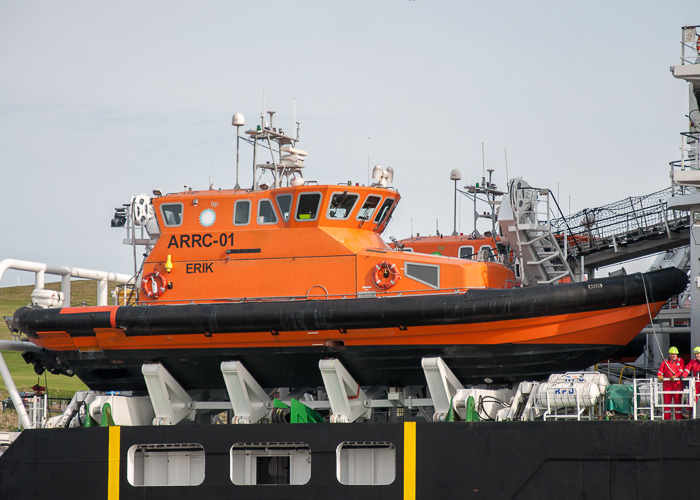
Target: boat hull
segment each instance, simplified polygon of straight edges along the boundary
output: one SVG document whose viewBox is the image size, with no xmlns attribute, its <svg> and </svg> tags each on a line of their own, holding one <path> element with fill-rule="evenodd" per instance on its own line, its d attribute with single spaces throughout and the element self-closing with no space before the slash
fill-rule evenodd
<svg viewBox="0 0 700 500">
<path fill-rule="evenodd" d="M 385 385 L 392 386 L 425 385 L 425 379 L 420 360 L 424 357 L 440 356 L 463 383 L 483 383 L 486 378 L 496 382 L 509 382 L 530 379 L 542 379 L 555 372 L 582 370 L 615 353 L 620 347 L 612 345 L 547 344 L 498 344 L 492 345 L 358 346 L 341 350 L 326 348 L 290 347 L 279 348 L 123 350 L 109 352 L 104 356 L 91 356 L 73 351 L 61 353 L 61 357 L 91 389 L 103 391 L 146 390 L 141 368 L 143 364 L 159 362 L 188 390 L 205 389 L 221 389 L 225 387 L 220 368 L 221 362 L 236 360 L 241 362 L 263 387 L 315 387 L 324 385 L 318 365 L 321 359 L 338 358 L 361 385 Z"/>
<path fill-rule="evenodd" d="M 534 422 L 412 423 L 215 425 L 25 430 L 0 459 L 0 498 L 9 498 L 107 498 L 134 499 L 157 498 L 179 499 L 202 498 L 277 499 L 301 498 L 376 499 L 488 498 L 493 500 L 513 499 L 624 498 L 646 499 L 665 498 L 670 483 L 679 491 L 695 492 L 700 458 L 696 448 L 700 440 L 700 420 L 666 422 L 604 421 L 582 422 Z M 243 443 L 304 443 L 310 450 L 309 481 L 296 485 L 239 485 L 232 483 L 231 447 Z M 196 486 L 132 486 L 129 450 L 135 445 L 197 443 L 205 451 L 203 480 Z M 337 479 L 338 446 L 345 443 L 388 443 L 394 447 L 394 475 L 389 485 L 344 485 Z"/>
<path fill-rule="evenodd" d="M 132 307 L 42 309 L 22 308 L 15 313 L 15 325 L 46 350 L 47 358 L 56 357 L 53 368 L 50 359 L 27 359 L 49 369 L 71 369 L 92 389 L 142 389 L 141 364 L 161 362 L 186 389 L 224 388 L 218 365 L 223 361 L 240 360 L 264 386 L 319 386 L 318 360 L 331 357 L 340 359 L 362 385 L 403 385 L 422 384 L 421 357 L 441 356 L 463 382 L 511 381 L 544 377 L 553 372 L 582 369 L 600 361 L 631 341 L 659 310 L 668 298 L 682 291 L 687 283 L 686 274 L 674 268 L 650 273 L 578 283 L 507 290 L 473 289 L 461 294 L 408 296 L 404 297 Z"/>
</svg>

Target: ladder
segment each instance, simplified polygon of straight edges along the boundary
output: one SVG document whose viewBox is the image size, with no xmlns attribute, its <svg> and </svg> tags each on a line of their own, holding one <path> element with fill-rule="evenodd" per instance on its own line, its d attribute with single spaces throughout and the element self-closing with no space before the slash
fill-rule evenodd
<svg viewBox="0 0 700 500">
<path fill-rule="evenodd" d="M 508 192 L 502 203 L 498 219 L 503 237 L 513 250 L 516 259 L 515 274 L 523 285 L 544 284 L 554 284 L 564 280 L 576 281 L 575 277 L 559 244 L 553 233 L 550 218 L 550 190 L 531 187 L 528 183 L 521 179 L 514 179 L 509 182 Z M 540 212 L 540 205 L 545 205 L 546 211 Z M 544 197 L 543 203 L 538 197 Z"/>
</svg>

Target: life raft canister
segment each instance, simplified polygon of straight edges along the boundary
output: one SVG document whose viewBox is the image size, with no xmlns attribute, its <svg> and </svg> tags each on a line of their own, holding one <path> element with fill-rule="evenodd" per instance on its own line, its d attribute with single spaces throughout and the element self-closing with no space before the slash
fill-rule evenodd
<svg viewBox="0 0 700 500">
<path fill-rule="evenodd" d="M 401 277 L 399 273 L 399 269 L 396 265 L 385 260 L 375 266 L 375 269 L 372 275 L 373 281 L 378 288 L 386 290 L 395 285 Z"/>
<path fill-rule="evenodd" d="M 142 280 L 141 289 L 146 296 L 150 298 L 156 298 L 162 295 L 167 290 L 168 282 L 167 278 L 157 271 L 147 274 Z"/>
</svg>

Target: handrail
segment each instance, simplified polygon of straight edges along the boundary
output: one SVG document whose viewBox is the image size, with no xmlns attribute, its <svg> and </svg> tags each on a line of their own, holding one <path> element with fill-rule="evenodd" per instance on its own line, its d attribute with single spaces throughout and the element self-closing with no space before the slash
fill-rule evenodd
<svg viewBox="0 0 700 500">
<path fill-rule="evenodd" d="M 94 270 L 63 266 L 50 266 L 44 263 L 11 259 L 5 259 L 0 262 L 0 281 L 5 271 L 11 269 L 35 273 L 35 289 L 43 289 L 45 285 L 45 274 L 57 275 L 62 277 L 61 284 L 61 290 L 67 298 L 70 304 L 70 297 L 71 277 L 74 277 L 98 281 L 98 289 L 97 306 L 103 306 L 107 305 L 107 300 L 108 282 L 112 282 L 120 284 L 126 284 L 133 281 L 133 276 L 124 274 Z"/>
<path fill-rule="evenodd" d="M 681 41 L 681 65 L 690 64 L 694 64 L 691 60 L 693 57 L 692 53 L 695 52 L 699 58 L 700 56 L 700 52 L 698 49 L 698 43 L 700 43 L 700 37 L 697 33 L 697 28 L 700 28 L 700 25 L 696 25 L 692 26 L 685 26 L 681 27 L 682 32 Z M 690 55 L 686 56 L 686 49 L 689 49 Z"/>
<path fill-rule="evenodd" d="M 640 410 L 645 410 L 649 411 L 649 418 L 652 420 L 663 418 L 663 415 L 656 415 L 656 409 L 661 409 L 662 414 L 665 408 L 674 408 L 679 411 L 686 408 L 691 408 L 691 418 L 697 419 L 695 399 L 696 394 L 695 389 L 695 380 L 693 377 L 681 378 L 674 378 L 675 381 L 679 381 L 683 383 L 683 390 L 664 390 L 661 381 L 672 381 L 671 377 L 658 380 L 654 377 L 645 379 L 634 379 L 634 419 L 637 420 Z M 664 394 L 675 394 L 687 396 L 688 401 L 684 403 L 666 403 L 660 400 Z M 642 397 L 649 396 L 649 406 L 642 406 L 637 399 L 638 396 Z M 642 385 L 647 386 L 650 392 L 639 392 Z"/>
</svg>

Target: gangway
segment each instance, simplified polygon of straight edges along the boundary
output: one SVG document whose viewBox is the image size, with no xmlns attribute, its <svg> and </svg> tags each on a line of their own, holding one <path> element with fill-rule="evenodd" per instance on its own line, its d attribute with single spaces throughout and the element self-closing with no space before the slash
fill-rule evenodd
<svg viewBox="0 0 700 500">
<path fill-rule="evenodd" d="M 688 211 L 669 208 L 669 200 L 684 193 L 683 187 L 674 186 L 647 195 L 639 196 L 631 196 L 619 201 L 596 208 L 587 208 L 567 217 L 556 218 L 552 222 L 553 231 L 557 237 L 557 241 L 566 242 L 570 266 L 580 270 L 580 257 L 584 256 L 584 268 L 590 270 L 670 250 L 688 245 L 690 222 Z"/>
<path fill-rule="evenodd" d="M 673 198 L 684 195 L 688 188 L 676 185 L 644 196 L 631 196 L 619 201 L 599 207 L 585 209 L 566 217 L 555 212 L 556 201 L 549 190 L 532 188 L 519 179 L 512 181 L 498 217 L 503 236 L 513 250 L 520 269 L 516 269 L 516 276 L 522 273 L 524 284 L 538 284 L 555 283 L 565 278 L 577 280 L 582 273 L 591 275 L 594 269 L 664 252 L 670 252 L 688 246 L 690 226 L 689 211 L 674 208 Z"/>
</svg>

